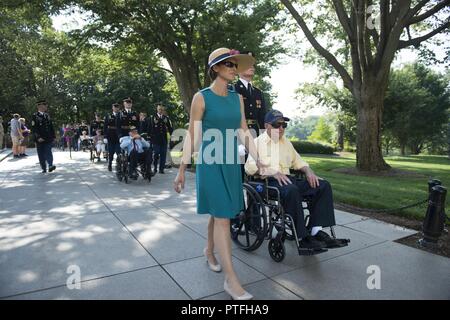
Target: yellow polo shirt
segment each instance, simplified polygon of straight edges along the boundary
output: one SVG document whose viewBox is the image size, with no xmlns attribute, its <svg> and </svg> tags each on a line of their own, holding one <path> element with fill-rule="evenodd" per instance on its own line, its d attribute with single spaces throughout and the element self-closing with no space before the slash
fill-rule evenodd
<svg viewBox="0 0 450 320">
<path fill-rule="evenodd" d="M 269 167 L 264 169 L 268 172 L 273 173 L 280 172 L 287 175 L 290 175 L 290 169 L 300 169 L 308 165 L 295 150 L 291 142 L 283 136 L 277 143 L 265 132 L 254 139 L 254 140 L 260 159 L 263 164 L 269 165 Z M 255 160 L 249 155 L 245 165 L 245 170 L 248 175 L 254 175 L 258 170 Z"/>
</svg>

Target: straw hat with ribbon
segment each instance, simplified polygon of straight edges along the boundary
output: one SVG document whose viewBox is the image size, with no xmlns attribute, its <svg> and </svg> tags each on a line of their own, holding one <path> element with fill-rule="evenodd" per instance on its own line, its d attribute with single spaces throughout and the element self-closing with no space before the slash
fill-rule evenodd
<svg viewBox="0 0 450 320">
<path fill-rule="evenodd" d="M 236 62 L 238 66 L 236 71 L 239 73 L 244 71 L 251 67 L 255 62 L 254 57 L 248 54 L 242 54 L 237 50 L 225 48 L 220 48 L 213 51 L 209 56 L 208 65 L 210 69 L 215 65 L 222 61 L 227 60 L 225 59 L 233 58 Z"/>
</svg>

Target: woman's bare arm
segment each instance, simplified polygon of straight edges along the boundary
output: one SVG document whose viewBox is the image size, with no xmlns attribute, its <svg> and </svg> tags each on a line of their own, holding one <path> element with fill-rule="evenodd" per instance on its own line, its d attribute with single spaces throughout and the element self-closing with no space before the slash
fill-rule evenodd
<svg viewBox="0 0 450 320">
<path fill-rule="evenodd" d="M 205 108 L 205 104 L 203 95 L 199 92 L 194 95 L 190 111 L 190 116 L 189 127 L 183 146 L 183 153 L 181 162 L 180 167 L 180 171 L 184 172 L 187 165 L 191 163 L 192 155 L 194 151 L 198 149 L 198 146 L 201 140 L 201 124 Z"/>
</svg>

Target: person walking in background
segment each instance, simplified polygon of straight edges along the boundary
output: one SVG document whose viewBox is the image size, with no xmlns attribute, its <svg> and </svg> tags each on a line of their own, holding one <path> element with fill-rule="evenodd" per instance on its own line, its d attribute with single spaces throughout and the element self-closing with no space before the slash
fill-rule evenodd
<svg viewBox="0 0 450 320">
<path fill-rule="evenodd" d="M 167 142 L 168 140 L 167 146 L 166 157 L 165 168 L 171 168 L 173 165 L 173 161 L 172 159 L 170 149 L 171 151 L 171 133 L 168 132 L 167 135 Z M 172 129 L 172 133 L 173 131 L 173 126 L 171 121 L 169 117 L 168 116 L 167 110 L 164 108 L 163 109 L 163 115 L 167 116 L 169 120 L 170 126 Z"/>
<path fill-rule="evenodd" d="M 32 133 L 34 137 L 36 144 L 39 161 L 42 169 L 42 173 L 47 173 L 47 162 L 49 172 L 51 172 L 57 168 L 53 164 L 52 144 L 55 138 L 55 134 L 52 122 L 50 117 L 47 112 L 48 106 L 46 100 L 41 100 L 37 102 L 38 112 L 34 113 L 32 117 Z"/>
<path fill-rule="evenodd" d="M 0 150 L 3 150 L 4 148 L 4 132 L 3 119 L 0 115 Z"/>
<path fill-rule="evenodd" d="M 164 174 L 164 170 L 166 162 L 166 158 L 168 145 L 168 135 L 172 134 L 173 130 L 171 122 L 168 116 L 164 114 L 164 107 L 161 105 L 157 105 L 157 113 L 150 118 L 150 123 L 151 141 L 153 145 L 154 155 L 154 173 L 158 172 L 158 162 L 159 164 L 159 173 Z"/>
<path fill-rule="evenodd" d="M 112 162 L 114 158 L 114 154 L 119 155 L 120 153 L 120 149 L 119 136 L 121 131 L 120 120 L 120 104 L 114 103 L 112 106 L 112 112 L 106 115 L 104 122 L 104 129 L 103 131 L 107 140 L 108 152 L 108 170 L 112 172 Z"/>
<path fill-rule="evenodd" d="M 28 156 L 26 153 L 26 149 L 28 145 L 29 141 L 30 130 L 26 127 L 25 118 L 20 118 L 19 120 L 20 124 L 21 134 L 22 134 L 23 138 L 21 141 L 19 148 L 19 157 L 24 157 Z"/>
<path fill-rule="evenodd" d="M 20 158 L 19 154 L 20 154 L 19 148 L 20 146 L 21 141 L 23 138 L 20 128 L 20 124 L 19 120 L 20 116 L 19 114 L 14 114 L 13 117 L 10 122 L 10 134 L 12 142 L 12 149 L 13 157 L 16 159 Z"/>
<path fill-rule="evenodd" d="M 90 133 L 89 131 L 90 136 L 94 136 L 97 134 L 97 130 L 101 129 L 101 135 L 103 135 L 103 131 L 102 131 L 104 127 L 104 120 L 102 120 L 100 115 L 99 113 L 95 113 L 95 120 L 92 121 L 90 125 Z"/>
<path fill-rule="evenodd" d="M 197 214 L 210 214 L 208 225 L 207 246 L 204 250 L 207 264 L 212 271 L 220 272 L 222 267 L 218 263 L 214 255 L 214 247 L 218 249 L 225 275 L 224 289 L 233 299 L 246 300 L 254 297 L 244 290 L 234 270 L 231 253 L 230 219 L 235 217 L 243 208 L 244 201 L 243 196 L 241 170 L 237 152 L 238 140 L 235 135 L 230 136 L 225 133 L 230 130 L 239 132 L 239 138 L 243 142 L 254 158 L 259 160 L 253 140 L 246 123 L 243 100 L 234 90 L 228 87 L 229 83 L 234 80 L 237 72 L 248 69 L 254 62 L 253 57 L 225 48 L 221 48 L 212 52 L 209 57 L 209 75 L 213 82 L 210 87 L 206 88 L 195 94 L 192 102 L 188 134 L 184 143 L 182 160 L 177 176 L 174 181 L 174 190 L 179 193 L 184 188 L 186 167 L 191 161 L 192 152 L 197 148 L 193 143 L 201 142 L 196 168 Z M 212 161 L 208 157 L 206 150 L 211 151 L 211 143 L 220 143 L 217 147 L 221 149 L 219 159 L 211 153 Z M 209 133 L 221 133 L 223 138 L 221 142 L 208 138 Z M 257 166 L 262 167 L 261 163 L 257 160 Z"/>
</svg>

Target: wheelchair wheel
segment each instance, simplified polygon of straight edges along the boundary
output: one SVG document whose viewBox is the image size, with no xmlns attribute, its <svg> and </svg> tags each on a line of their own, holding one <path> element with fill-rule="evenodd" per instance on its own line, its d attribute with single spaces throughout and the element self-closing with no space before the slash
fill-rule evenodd
<svg viewBox="0 0 450 320">
<path fill-rule="evenodd" d="M 122 163 L 122 156 L 121 154 L 117 156 L 116 163 L 116 175 L 119 181 L 121 181 L 123 180 Z"/>
<path fill-rule="evenodd" d="M 239 213 L 235 218 L 231 220 L 231 239 L 242 249 L 248 251 L 256 250 L 262 244 L 267 233 L 267 216 L 265 204 L 260 196 L 253 187 L 245 183 L 243 184 L 244 194 L 244 210 Z"/>
<path fill-rule="evenodd" d="M 285 247 L 283 241 L 280 240 L 276 238 L 275 239 L 271 239 L 268 244 L 268 247 L 269 253 L 272 259 L 277 262 L 281 262 L 285 257 L 285 252 L 286 254 Z"/>
<path fill-rule="evenodd" d="M 152 166 L 151 162 L 149 163 L 145 166 L 145 174 L 144 178 L 148 180 L 149 184 L 151 182 L 152 178 L 152 171 L 151 166 Z"/>
<path fill-rule="evenodd" d="M 123 178 L 126 184 L 127 183 L 129 182 L 129 174 L 127 156 L 122 155 L 123 160 L 122 162 L 122 166 Z"/>
</svg>

